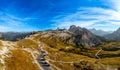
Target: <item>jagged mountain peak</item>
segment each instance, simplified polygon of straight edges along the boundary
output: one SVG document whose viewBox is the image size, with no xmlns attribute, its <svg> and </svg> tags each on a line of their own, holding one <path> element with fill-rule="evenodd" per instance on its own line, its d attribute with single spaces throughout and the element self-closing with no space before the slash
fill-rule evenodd
<svg viewBox="0 0 120 70">
<path fill-rule="evenodd" d="M 82 28 L 79 26 L 71 25 L 69 29 L 67 30 L 74 33 L 77 35 L 83 34 L 84 33 L 90 33 L 86 28 Z"/>
<path fill-rule="evenodd" d="M 82 31 L 82 28 L 80 27 L 76 27 L 75 25 L 71 25 L 69 29 L 69 31 L 74 32 L 77 30 Z"/>
<path fill-rule="evenodd" d="M 74 33 L 75 35 L 75 40 L 74 40 L 77 45 L 81 44 L 82 42 L 82 45 L 91 46 L 95 46 L 95 45 L 100 43 L 101 42 L 100 39 L 99 39 L 88 30 L 86 28 L 82 28 L 78 26 L 78 27 L 74 25 L 72 25 L 71 27 L 70 25 L 69 31 Z"/>
</svg>

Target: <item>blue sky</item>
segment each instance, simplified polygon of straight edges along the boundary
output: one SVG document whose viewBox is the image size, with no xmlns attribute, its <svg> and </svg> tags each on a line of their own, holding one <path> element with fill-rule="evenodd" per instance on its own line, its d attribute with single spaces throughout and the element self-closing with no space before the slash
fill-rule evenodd
<svg viewBox="0 0 120 70">
<path fill-rule="evenodd" d="M 120 0 L 0 0 L 0 31 L 26 31 L 41 30 L 52 29 L 56 29 L 57 27 L 62 28 L 69 28 L 70 25 L 76 25 L 82 27 L 88 28 L 88 29 L 92 28 L 101 29 L 107 31 L 113 31 L 120 27 Z"/>
</svg>

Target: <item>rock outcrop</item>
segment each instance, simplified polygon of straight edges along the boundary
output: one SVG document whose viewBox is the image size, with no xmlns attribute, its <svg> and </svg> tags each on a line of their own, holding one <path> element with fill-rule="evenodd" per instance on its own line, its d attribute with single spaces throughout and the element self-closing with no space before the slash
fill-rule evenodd
<svg viewBox="0 0 120 70">
<path fill-rule="evenodd" d="M 75 36 L 74 43 L 77 45 L 90 46 L 94 46 L 100 43 L 101 42 L 99 38 L 98 38 L 94 35 L 88 30 L 84 28 L 78 27 L 80 26 L 76 27 L 75 25 L 71 25 L 73 26 L 70 26 L 69 31 L 74 33 L 75 34 L 74 38 Z"/>
</svg>

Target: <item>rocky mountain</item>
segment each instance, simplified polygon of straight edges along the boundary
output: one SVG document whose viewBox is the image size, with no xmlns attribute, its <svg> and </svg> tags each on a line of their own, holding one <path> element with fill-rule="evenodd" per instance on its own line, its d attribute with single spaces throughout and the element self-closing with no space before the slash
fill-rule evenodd
<svg viewBox="0 0 120 70">
<path fill-rule="evenodd" d="M 76 45 L 80 45 L 83 44 L 81 45 L 91 46 L 95 46 L 95 45 L 100 43 L 101 42 L 99 38 L 98 38 L 94 35 L 88 30 L 84 28 L 78 27 L 80 26 L 76 27 L 75 25 L 71 25 L 73 26 L 70 26 L 69 31 L 74 33 L 75 35 L 74 43 L 75 41 Z"/>
<path fill-rule="evenodd" d="M 109 40 L 120 41 L 120 28 L 117 29 L 117 30 L 110 34 L 104 36 L 105 38 Z"/>
<path fill-rule="evenodd" d="M 98 36 L 103 36 L 111 33 L 113 32 L 109 31 L 97 30 L 94 28 L 93 29 L 89 29 L 92 33 Z"/>
<path fill-rule="evenodd" d="M 84 28 L 78 27 L 77 27 L 74 25 L 72 25 L 68 30 L 64 29 L 59 29 L 55 30 L 47 31 L 40 32 L 39 38 L 38 36 L 37 39 L 38 37 L 41 41 L 45 42 L 52 47 L 56 47 L 62 45 L 62 46 L 69 45 L 70 47 L 70 45 L 79 47 L 90 46 L 91 46 L 91 47 L 101 43 L 101 40 L 91 33 L 91 32 Z"/>
</svg>

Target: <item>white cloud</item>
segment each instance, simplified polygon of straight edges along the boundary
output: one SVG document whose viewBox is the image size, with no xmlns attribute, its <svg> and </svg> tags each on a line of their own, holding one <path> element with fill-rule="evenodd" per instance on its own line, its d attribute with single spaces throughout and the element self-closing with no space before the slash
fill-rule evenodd
<svg viewBox="0 0 120 70">
<path fill-rule="evenodd" d="M 108 5 L 112 7 L 114 9 L 118 11 L 120 11 L 120 0 L 111 0 L 107 1 Z"/>
<path fill-rule="evenodd" d="M 0 11 L 0 24 L 3 24 L 9 26 L 15 26 L 16 28 L 16 26 L 20 27 L 21 26 L 25 26 L 27 21 L 34 20 L 39 20 L 41 18 L 31 17 L 23 17 L 25 18 L 18 17 L 13 14 L 11 14 L 4 12 Z"/>
<path fill-rule="evenodd" d="M 55 26 L 63 28 L 67 28 L 71 25 L 75 25 L 83 27 L 91 25 L 95 23 L 96 22 L 98 21 L 95 20 L 93 20 L 88 22 L 84 21 L 69 21 L 61 22 L 57 22 L 60 24 L 55 24 Z"/>
<path fill-rule="evenodd" d="M 40 18 L 32 17 L 33 16 L 29 17 L 22 17 L 24 18 L 20 17 L 19 17 L 14 14 L 7 13 L 2 11 L 0 11 L 0 32 L 3 31 L 26 31 L 35 30 L 39 30 L 33 26 L 30 26 L 28 22 L 32 21 L 33 20 L 40 20 Z M 25 28 L 26 28 L 26 29 L 25 30 Z"/>
<path fill-rule="evenodd" d="M 1 20 L 0 24 L 8 26 L 19 26 L 23 25 L 23 22 L 21 20 L 22 18 L 15 17 L 14 15 L 6 13 L 0 13 L 0 22 Z"/>
<path fill-rule="evenodd" d="M 63 17 L 59 17 L 54 19 L 53 21 L 57 27 L 67 27 L 71 25 L 77 25 L 83 27 L 88 27 L 94 25 L 94 27 L 97 26 L 108 26 L 108 28 L 114 25 L 115 26 L 117 25 L 118 28 L 120 25 L 120 12 L 112 9 L 108 9 L 97 7 L 83 7 L 85 8 L 81 8 L 76 12 L 69 15 L 67 15 Z M 104 25 L 104 23 L 106 24 L 108 25 Z"/>
</svg>

